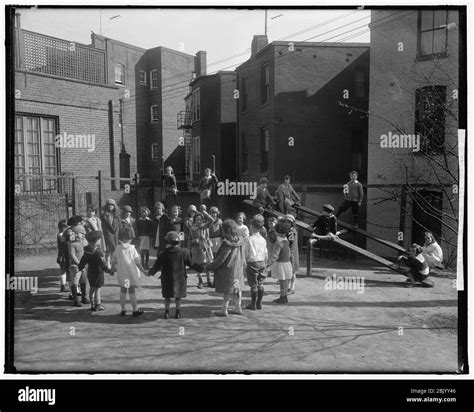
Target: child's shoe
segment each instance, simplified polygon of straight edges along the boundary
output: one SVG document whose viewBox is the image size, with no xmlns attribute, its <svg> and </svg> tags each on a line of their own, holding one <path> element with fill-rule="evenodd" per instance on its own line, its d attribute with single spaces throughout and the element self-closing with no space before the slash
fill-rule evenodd
<svg viewBox="0 0 474 412">
<path fill-rule="evenodd" d="M 96 304 L 95 309 L 97 311 L 104 311 L 105 309 L 105 307 L 104 306 L 100 304 Z"/>
<path fill-rule="evenodd" d="M 68 286 L 66 285 L 61 285 L 60 292 L 70 292 L 70 290 Z"/>
<path fill-rule="evenodd" d="M 132 314 L 133 317 L 137 317 L 144 314 L 144 311 L 140 309 L 136 310 L 138 311 L 133 311 Z"/>
<path fill-rule="evenodd" d="M 252 301 L 252 302 L 248 304 L 245 308 L 245 309 L 252 310 L 256 310 L 256 302 Z"/>
<path fill-rule="evenodd" d="M 238 315 L 242 315 L 243 313 L 241 308 L 240 307 L 238 308 L 230 309 L 228 312 L 228 313 Z"/>
<path fill-rule="evenodd" d="M 202 289 L 203 287 L 203 285 L 202 281 L 200 281 L 197 286 L 198 289 Z"/>
<path fill-rule="evenodd" d="M 226 311 L 220 310 L 222 311 L 213 311 L 212 313 L 217 316 L 222 317 L 226 317 L 228 316 L 228 312 Z"/>
<path fill-rule="evenodd" d="M 272 302 L 276 303 L 281 304 L 287 303 L 287 300 L 286 295 L 285 296 L 281 296 L 277 299 L 276 299 Z"/>
<path fill-rule="evenodd" d="M 91 303 L 91 307 L 90 310 L 93 311 L 97 311 L 96 305 L 92 304 Z"/>
<path fill-rule="evenodd" d="M 180 319 L 181 317 L 181 311 L 178 309 L 176 309 L 175 315 L 175 319 Z"/>
<path fill-rule="evenodd" d="M 77 300 L 74 300 L 73 306 L 76 307 L 82 307 L 82 304 L 80 300 L 79 299 L 75 299 Z"/>
<path fill-rule="evenodd" d="M 165 310 L 164 317 L 164 319 L 168 319 L 170 318 L 169 311 L 170 310 Z"/>
<path fill-rule="evenodd" d="M 126 312 L 127 311 L 123 310 L 120 312 L 120 316 L 123 316 L 121 317 L 126 316 Z"/>
<path fill-rule="evenodd" d="M 256 309 L 258 310 L 262 310 L 262 301 L 264 293 L 264 291 L 263 289 L 259 289 L 257 294 Z"/>
</svg>

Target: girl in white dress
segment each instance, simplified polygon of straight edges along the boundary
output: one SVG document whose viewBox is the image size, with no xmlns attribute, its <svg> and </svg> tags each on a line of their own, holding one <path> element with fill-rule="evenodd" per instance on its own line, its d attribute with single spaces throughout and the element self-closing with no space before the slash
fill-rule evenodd
<svg viewBox="0 0 474 412">
<path fill-rule="evenodd" d="M 121 288 L 120 291 L 121 316 L 126 316 L 126 297 L 128 292 L 133 311 L 132 314 L 134 317 L 142 315 L 144 313 L 138 306 L 136 295 L 136 288 L 140 287 L 141 283 L 141 273 L 146 276 L 146 272 L 141 263 L 140 256 L 135 247 L 131 242 L 133 238 L 133 230 L 128 227 L 122 227 L 119 231 L 118 237 L 120 242 L 114 252 L 112 260 L 112 273 L 116 271 L 118 281 Z"/>
</svg>

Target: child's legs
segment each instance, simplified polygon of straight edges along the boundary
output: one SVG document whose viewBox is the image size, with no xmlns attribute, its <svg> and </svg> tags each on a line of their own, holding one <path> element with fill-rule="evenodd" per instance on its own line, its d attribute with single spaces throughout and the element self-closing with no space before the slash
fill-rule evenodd
<svg viewBox="0 0 474 412">
<path fill-rule="evenodd" d="M 236 309 L 240 309 L 241 307 L 242 293 L 239 289 L 239 291 L 234 293 L 232 297 L 235 304 L 235 307 Z"/>
<path fill-rule="evenodd" d="M 230 300 L 231 300 L 231 294 L 224 294 L 223 301 L 223 311 L 227 312 Z"/>
<path fill-rule="evenodd" d="M 89 290 L 89 297 L 91 304 L 94 304 L 94 300 L 96 296 L 97 288 L 91 286 Z"/>
<path fill-rule="evenodd" d="M 126 297 L 128 288 L 122 287 L 120 289 L 120 300 L 121 310 L 124 311 L 126 310 L 125 305 L 126 307 Z"/>
<path fill-rule="evenodd" d="M 287 294 L 288 281 L 287 279 L 284 279 L 280 280 L 280 295 L 282 296 L 286 296 Z"/>
<path fill-rule="evenodd" d="M 179 310 L 181 309 L 181 298 L 175 298 L 175 301 L 176 309 Z"/>
<path fill-rule="evenodd" d="M 169 310 L 171 302 L 171 299 L 169 298 L 165 298 L 165 310 Z"/>
<path fill-rule="evenodd" d="M 130 302 L 131 302 L 133 311 L 137 311 L 138 307 L 136 295 L 135 288 L 134 286 L 130 286 L 129 288 L 129 292 Z"/>
<path fill-rule="evenodd" d="M 340 205 L 336 214 L 336 217 L 338 217 L 343 213 L 350 207 L 350 203 L 346 200 L 344 200 L 344 202 Z"/>
<path fill-rule="evenodd" d="M 95 302 L 98 306 L 99 305 L 101 304 L 101 288 L 99 287 L 97 287 L 95 292 Z M 91 301 L 92 303 L 92 300 Z"/>
</svg>

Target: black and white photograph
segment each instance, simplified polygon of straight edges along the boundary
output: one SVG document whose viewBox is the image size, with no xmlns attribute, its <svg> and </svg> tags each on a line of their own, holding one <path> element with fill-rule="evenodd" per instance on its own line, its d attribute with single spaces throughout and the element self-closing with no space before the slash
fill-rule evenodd
<svg viewBox="0 0 474 412">
<path fill-rule="evenodd" d="M 466 7 L 453 5 L 387 6 L 180 6 L 7 6 L 6 211 L 6 373 L 17 374 L 343 374 L 425 374 L 462 375 L 468 373 L 466 205 L 467 80 Z"/>
</svg>

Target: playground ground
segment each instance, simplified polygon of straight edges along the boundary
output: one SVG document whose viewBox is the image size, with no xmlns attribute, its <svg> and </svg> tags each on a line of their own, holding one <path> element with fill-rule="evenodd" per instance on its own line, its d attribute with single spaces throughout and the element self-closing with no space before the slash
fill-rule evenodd
<svg viewBox="0 0 474 412">
<path fill-rule="evenodd" d="M 264 306 L 262 311 L 245 311 L 243 316 L 231 315 L 227 318 L 214 317 L 210 312 L 220 307 L 221 297 L 210 288 L 198 289 L 196 275 L 191 270 L 188 285 L 188 298 L 183 301 L 183 319 L 164 320 L 160 285 L 157 276 L 144 279 L 142 288 L 138 291 L 139 304 L 146 314 L 136 318 L 119 316 L 119 290 L 114 277 L 107 275 L 102 294 L 105 311 L 92 313 L 88 306 L 73 308 L 65 293 L 59 293 L 57 267 L 54 254 L 15 259 L 16 276 L 34 276 L 39 278 L 39 291 L 35 294 L 25 291 L 15 291 L 14 350 L 15 366 L 18 372 L 178 372 L 231 372 L 372 373 L 455 373 L 457 369 L 457 292 L 453 285 L 455 273 L 444 271 L 433 274 L 434 288 L 404 288 L 405 277 L 367 262 L 314 259 L 312 277 L 305 277 L 306 267 L 301 268 L 295 294 L 289 296 L 289 305 L 277 305 L 271 301 L 278 297 L 279 288 L 274 279 L 266 279 Z M 326 277 L 334 275 L 338 277 L 364 277 L 364 290 L 326 290 Z M 247 289 L 244 294 L 244 303 L 250 299 Z"/>
</svg>

